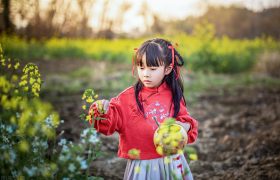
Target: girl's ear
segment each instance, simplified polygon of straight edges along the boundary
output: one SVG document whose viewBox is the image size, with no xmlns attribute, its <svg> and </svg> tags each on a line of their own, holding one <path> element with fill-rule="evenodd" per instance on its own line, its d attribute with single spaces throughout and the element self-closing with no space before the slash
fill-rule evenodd
<svg viewBox="0 0 280 180">
<path fill-rule="evenodd" d="M 171 64 L 169 66 L 165 68 L 165 75 L 169 75 L 167 74 L 171 73 L 172 69 L 173 68 Z"/>
</svg>

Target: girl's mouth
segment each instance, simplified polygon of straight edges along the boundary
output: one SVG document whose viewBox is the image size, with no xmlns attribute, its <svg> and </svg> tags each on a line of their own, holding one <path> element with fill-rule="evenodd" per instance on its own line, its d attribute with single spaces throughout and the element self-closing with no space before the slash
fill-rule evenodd
<svg viewBox="0 0 280 180">
<path fill-rule="evenodd" d="M 151 81 L 147 80 L 142 81 L 145 83 L 151 83 Z"/>
</svg>

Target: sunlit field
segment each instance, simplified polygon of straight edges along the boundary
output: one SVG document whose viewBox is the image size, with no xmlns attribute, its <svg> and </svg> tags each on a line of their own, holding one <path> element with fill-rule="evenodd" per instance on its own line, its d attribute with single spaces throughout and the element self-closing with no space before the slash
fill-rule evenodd
<svg viewBox="0 0 280 180">
<path fill-rule="evenodd" d="M 231 39 L 227 37 L 219 38 L 214 38 L 214 31 L 212 26 L 209 24 L 205 27 L 201 25 L 196 27 L 196 33 L 192 36 L 184 34 L 173 36 L 165 36 L 159 35 L 156 37 L 163 37 L 172 40 L 173 44 L 178 44 L 178 50 L 184 58 L 186 62 L 185 67 L 194 71 L 200 71 L 220 73 L 235 73 L 247 71 L 253 67 L 257 60 L 258 55 L 265 52 L 280 51 L 280 42 L 271 38 L 256 38 L 251 40 L 247 39 L 241 40 Z M 61 38 L 63 39 L 53 38 L 41 41 L 35 40 L 26 41 L 15 36 L 10 36 L 2 35 L 0 37 L 0 41 L 7 56 L 24 60 L 38 60 L 42 59 L 54 61 L 58 61 L 61 59 L 75 59 L 95 61 L 103 61 L 123 63 L 127 64 L 131 63 L 131 59 L 133 54 L 133 49 L 139 46 L 141 42 L 151 37 L 139 39 L 118 39 L 114 40 L 98 39 L 75 39 Z"/>
</svg>

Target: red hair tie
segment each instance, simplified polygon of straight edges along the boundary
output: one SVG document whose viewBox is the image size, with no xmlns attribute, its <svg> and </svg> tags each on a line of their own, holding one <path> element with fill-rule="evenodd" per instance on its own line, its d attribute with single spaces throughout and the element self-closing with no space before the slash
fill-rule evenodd
<svg viewBox="0 0 280 180">
<path fill-rule="evenodd" d="M 138 49 L 139 48 L 134 48 L 134 53 L 132 57 L 132 74 L 134 77 L 134 73 L 135 65 L 134 58 Z"/>
<path fill-rule="evenodd" d="M 174 67 L 174 61 L 175 57 L 174 52 L 174 47 L 172 45 L 168 46 L 169 50 L 170 48 L 172 52 L 172 63 L 171 64 L 173 70 Z M 178 79 L 180 74 L 180 70 L 178 66 L 177 67 L 175 71 L 176 79 L 177 80 Z M 177 57 L 176 60 L 177 62 Z M 176 44 L 177 46 L 177 43 Z"/>
</svg>

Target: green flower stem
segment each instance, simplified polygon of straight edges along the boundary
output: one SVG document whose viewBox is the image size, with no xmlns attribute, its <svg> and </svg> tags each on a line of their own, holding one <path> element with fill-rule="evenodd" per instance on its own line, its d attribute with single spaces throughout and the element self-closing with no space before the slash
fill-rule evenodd
<svg viewBox="0 0 280 180">
<path fill-rule="evenodd" d="M 90 164 L 92 160 L 93 155 L 92 157 L 93 154 L 92 151 L 93 153 L 93 145 L 90 143 L 88 156 L 87 161 L 88 165 L 86 173 L 87 180 L 88 179 L 89 175 Z"/>
</svg>

